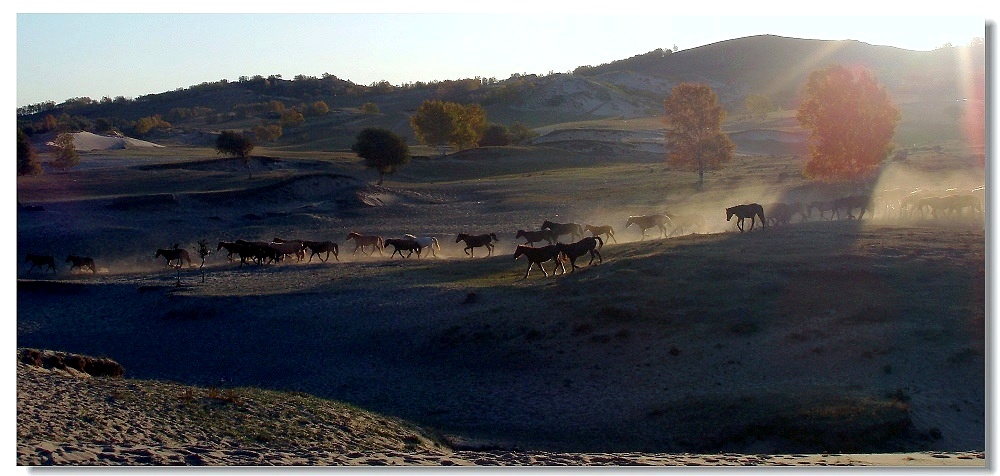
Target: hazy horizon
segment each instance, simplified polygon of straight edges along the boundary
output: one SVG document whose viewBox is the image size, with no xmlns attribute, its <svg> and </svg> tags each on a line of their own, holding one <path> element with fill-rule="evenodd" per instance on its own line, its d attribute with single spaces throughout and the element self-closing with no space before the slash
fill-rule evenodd
<svg viewBox="0 0 1000 476">
<path fill-rule="evenodd" d="M 676 15 L 655 9 L 646 13 L 596 13 L 583 7 L 582 13 L 562 14 L 549 7 L 526 13 L 489 14 L 476 12 L 438 13 L 253 13 L 232 15 L 215 13 L 17 13 L 16 18 L 17 106 L 82 97 L 94 99 L 122 96 L 131 98 L 186 88 L 206 82 L 236 81 L 242 76 L 320 77 L 327 73 L 363 86 L 384 80 L 394 85 L 480 77 L 504 80 L 515 74 L 542 74 L 567 72 L 581 66 L 592 66 L 624 59 L 661 48 L 686 50 L 726 40 L 764 34 L 822 40 L 852 40 L 913 50 L 931 50 L 948 43 L 960 47 L 985 36 L 986 18 L 979 16 L 722 16 Z"/>
</svg>

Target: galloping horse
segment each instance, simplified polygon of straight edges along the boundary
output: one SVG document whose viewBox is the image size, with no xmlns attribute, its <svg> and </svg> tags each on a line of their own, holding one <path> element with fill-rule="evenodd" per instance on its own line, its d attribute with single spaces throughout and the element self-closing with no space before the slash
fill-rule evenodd
<svg viewBox="0 0 1000 476">
<path fill-rule="evenodd" d="M 27 254 L 26 261 L 32 264 L 28 271 L 29 273 L 32 272 L 35 267 L 47 267 L 52 270 L 53 273 L 56 273 L 55 262 L 54 257 L 46 255 Z"/>
<path fill-rule="evenodd" d="M 73 255 L 67 256 L 66 262 L 71 263 L 70 272 L 75 268 L 80 268 L 82 272 L 83 268 L 89 268 L 92 273 L 96 273 L 95 263 L 93 259 L 89 257 L 82 257 Z"/>
<path fill-rule="evenodd" d="M 488 250 L 488 256 L 490 256 L 494 248 L 493 242 L 499 241 L 495 234 L 493 233 L 478 235 L 470 235 L 466 233 L 458 233 L 455 243 L 456 242 L 464 241 L 466 245 L 464 250 L 467 255 L 474 257 L 474 248 L 485 246 Z"/>
<path fill-rule="evenodd" d="M 171 266 L 171 261 L 178 261 L 177 267 L 183 265 L 183 261 L 187 261 L 189 267 L 193 267 L 188 251 L 184 249 L 178 249 L 158 249 L 154 257 L 154 258 L 163 257 L 166 259 L 166 266 Z"/>
<path fill-rule="evenodd" d="M 383 240 L 386 247 L 393 246 L 394 250 L 390 258 L 391 258 L 398 252 L 401 258 L 407 258 L 415 252 L 417 253 L 418 258 L 420 258 L 422 247 L 416 240 L 407 238 L 405 239 L 398 239 L 392 238 Z M 409 251 L 408 255 L 404 257 L 402 254 L 402 250 L 407 250 Z"/>
<path fill-rule="evenodd" d="M 362 235 L 353 231 L 347 236 L 347 240 L 354 240 L 357 246 L 353 252 L 354 256 L 359 249 L 365 254 L 372 256 L 376 250 L 383 256 L 384 242 L 381 236 L 373 235 Z M 365 247 L 372 246 L 372 252 L 369 254 L 365 252 Z"/>
<path fill-rule="evenodd" d="M 556 268 L 562 267 L 562 274 L 566 273 L 565 267 L 563 262 L 560 258 L 560 252 L 557 245 L 549 245 L 539 248 L 523 245 L 518 245 L 514 255 L 515 261 L 522 255 L 526 256 L 529 261 L 529 266 L 523 279 L 527 278 L 532 268 L 536 263 L 546 276 L 549 275 L 542 265 L 542 263 L 552 260 L 556 262 L 553 268 L 553 275 L 555 275 Z"/>
<path fill-rule="evenodd" d="M 616 239 L 615 239 L 613 227 L 611 225 L 597 226 L 586 224 L 584 228 L 585 230 L 590 232 L 592 236 L 596 236 L 607 235 L 609 239 L 617 243 Z"/>
<path fill-rule="evenodd" d="M 667 236 L 666 224 L 671 222 L 670 218 L 666 215 L 660 214 L 652 214 L 654 215 L 629 216 L 626 223 L 626 229 L 633 224 L 637 225 L 640 228 L 642 236 L 641 241 L 645 239 L 646 235 L 646 229 L 657 227 L 660 229 L 662 238 Z"/>
<path fill-rule="evenodd" d="M 555 245 L 558 249 L 570 262 L 572 271 L 580 267 L 575 264 L 575 260 L 579 257 L 589 252 L 591 256 L 588 266 L 592 264 L 595 256 L 600 259 L 599 263 L 604 261 L 598 250 L 603 246 L 603 240 L 599 237 L 593 236 L 584 238 L 577 242 L 569 244 L 558 243 Z"/>
<path fill-rule="evenodd" d="M 528 245 L 532 245 L 537 242 L 545 241 L 551 245 L 553 242 L 552 230 L 545 228 L 537 231 L 518 230 L 516 234 L 515 239 L 523 237 Z"/>
<path fill-rule="evenodd" d="M 542 224 L 541 229 L 547 229 L 551 230 L 553 240 L 558 241 L 559 236 L 567 235 L 571 235 L 573 239 L 578 239 L 584 236 L 583 226 L 576 223 L 557 223 L 546 220 Z"/>
<path fill-rule="evenodd" d="M 311 262 L 313 256 L 318 256 L 322 253 L 326 253 L 325 258 L 321 255 L 320 258 L 323 262 L 327 261 L 331 252 L 332 252 L 338 262 L 339 260 L 339 248 L 336 242 L 329 241 L 303 241 L 304 246 L 311 251 L 309 262 Z"/>
<path fill-rule="evenodd" d="M 427 248 L 431 250 L 432 256 L 436 256 L 436 251 L 440 251 L 440 246 L 438 241 L 436 237 L 430 236 L 426 236 L 418 237 L 414 235 L 410 234 L 405 234 L 404 236 L 409 239 L 415 240 L 422 248 Z"/>
<path fill-rule="evenodd" d="M 760 204 L 754 203 L 734 206 L 726 209 L 727 217 L 727 221 L 730 221 L 734 215 L 738 218 L 737 225 L 742 234 L 744 230 L 744 222 L 745 218 L 751 218 L 752 222 L 749 230 L 753 229 L 756 219 L 759 216 L 762 222 L 763 227 L 767 226 L 763 208 Z"/>
</svg>

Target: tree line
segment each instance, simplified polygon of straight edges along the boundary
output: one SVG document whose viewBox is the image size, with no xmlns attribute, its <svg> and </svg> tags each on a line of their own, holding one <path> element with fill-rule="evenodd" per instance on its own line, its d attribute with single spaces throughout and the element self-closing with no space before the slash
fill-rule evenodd
<svg viewBox="0 0 1000 476">
<path fill-rule="evenodd" d="M 802 173 L 809 178 L 828 181 L 861 180 L 873 177 L 895 148 L 891 141 L 901 116 L 884 87 L 868 69 L 832 65 L 812 73 L 803 88 L 804 98 L 798 106 L 796 117 L 800 125 L 809 132 L 810 157 Z M 704 172 L 720 169 L 733 158 L 735 146 L 721 128 L 727 114 L 709 84 L 679 83 L 664 101 L 666 162 L 673 167 L 698 173 L 698 186 L 704 185 Z M 530 139 L 535 132 L 519 122 L 510 127 L 487 122 L 484 108 L 478 103 L 463 104 L 435 99 L 425 100 L 410 118 L 410 125 L 418 141 L 427 146 L 439 148 L 443 157 L 449 146 L 461 150 L 472 147 L 509 145 Z M 302 112 L 295 108 L 286 108 L 278 101 L 245 105 L 246 112 L 277 115 L 279 124 L 262 124 L 247 132 L 221 131 L 216 142 L 216 152 L 242 158 L 252 179 L 249 157 L 256 144 L 275 140 L 281 136 L 281 126 L 301 123 Z M 409 161 L 410 153 L 405 140 L 390 130 L 368 127 L 359 133 L 351 149 L 379 174 L 379 183 Z M 18 174 L 24 175 L 42 172 L 26 132 L 18 128 L 17 148 Z M 64 171 L 78 161 L 70 136 L 61 133 L 55 142 L 57 154 L 51 165 Z M 764 116 L 774 108 L 766 96 L 751 93 L 744 103 L 748 115 Z M 136 128 L 146 131 L 170 125 L 158 116 L 137 120 Z M 329 111 L 320 100 L 305 107 L 309 114 L 323 114 Z M 60 128 L 59 120 L 46 116 L 44 128 Z M 367 102 L 363 110 L 377 113 L 377 105 Z"/>
</svg>

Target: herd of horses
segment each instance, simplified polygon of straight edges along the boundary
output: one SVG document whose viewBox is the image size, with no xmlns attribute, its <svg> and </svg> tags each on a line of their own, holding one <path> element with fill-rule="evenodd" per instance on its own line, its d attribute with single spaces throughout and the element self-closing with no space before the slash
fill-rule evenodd
<svg viewBox="0 0 1000 476">
<path fill-rule="evenodd" d="M 887 191 L 873 198 L 866 195 L 849 195 L 830 200 L 804 202 L 748 203 L 726 207 L 726 221 L 736 218 L 735 227 L 741 232 L 752 231 L 758 222 L 764 227 L 790 224 L 797 216 L 801 222 L 813 219 L 815 211 L 821 220 L 862 219 L 867 212 L 871 218 L 878 211 L 883 217 L 933 219 L 973 216 L 982 216 L 984 191 L 981 187 L 969 193 L 934 194 L 918 191 L 901 193 L 897 190 Z M 525 279 L 536 264 L 548 276 L 542 263 L 553 262 L 552 275 L 558 270 L 566 273 L 565 262 L 570 262 L 572 271 L 578 268 L 576 259 L 590 253 L 590 266 L 597 259 L 603 262 L 600 250 L 607 241 L 617 242 L 613 226 L 572 223 L 561 223 L 545 220 L 538 230 L 517 230 L 515 240 L 525 240 L 515 249 L 514 258 L 526 257 L 529 263 Z M 218 241 L 217 251 L 225 250 L 228 261 L 232 263 L 239 259 L 241 267 L 248 264 L 272 264 L 292 257 L 298 261 L 316 258 L 325 263 L 332 255 L 339 262 L 339 245 L 333 241 L 313 241 L 275 238 L 269 241 Z M 393 249 L 389 257 L 409 258 L 416 253 L 418 259 L 426 252 L 436 257 L 442 246 L 436 237 L 407 234 L 400 238 L 384 238 L 378 235 L 367 235 L 352 231 L 345 240 L 355 242 L 354 255 L 359 251 L 365 256 L 385 256 L 384 252 L 389 246 Z M 688 233 L 706 232 L 706 220 L 701 214 L 656 214 L 629 216 L 625 223 L 626 230 L 635 224 L 643 241 L 648 237 L 647 230 L 656 229 L 662 238 Z M 458 233 L 454 243 L 464 242 L 464 254 L 474 258 L 476 248 L 486 248 L 486 256 L 492 256 L 498 239 L 495 233 L 474 234 Z M 153 258 L 164 258 L 167 267 L 194 266 L 188 251 L 176 246 L 157 250 Z M 51 255 L 29 254 L 25 262 L 30 263 L 29 274 L 37 268 L 56 273 L 56 261 Z M 95 261 L 90 257 L 71 255 L 66 258 L 71 273 L 74 269 L 96 273 Z M 744 227 L 746 218 L 752 220 L 748 228 Z M 559 240 L 569 236 L 569 243 Z"/>
</svg>

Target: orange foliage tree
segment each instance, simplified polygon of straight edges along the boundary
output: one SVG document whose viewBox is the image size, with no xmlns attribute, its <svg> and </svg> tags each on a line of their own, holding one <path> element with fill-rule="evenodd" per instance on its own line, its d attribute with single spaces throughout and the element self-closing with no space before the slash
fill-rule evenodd
<svg viewBox="0 0 1000 476">
<path fill-rule="evenodd" d="M 705 170 L 717 170 L 732 159 L 735 146 L 726 134 L 720 130 L 726 114 L 713 90 L 707 84 L 681 83 L 673 88 L 670 95 L 665 101 L 665 121 L 666 127 L 665 138 L 668 149 L 667 162 L 670 166 L 699 172 L 698 188 L 703 187 Z"/>
<path fill-rule="evenodd" d="M 841 65 L 832 65 L 824 69 L 813 72 L 805 85 L 804 98 L 797 111 L 797 121 L 811 133 L 809 146 L 811 158 L 806 164 L 804 172 L 807 177 L 827 181 L 865 180 L 873 178 L 883 160 L 889 156 L 893 149 L 892 140 L 900 115 L 885 89 L 870 71 L 862 68 L 850 69 Z"/>
</svg>

